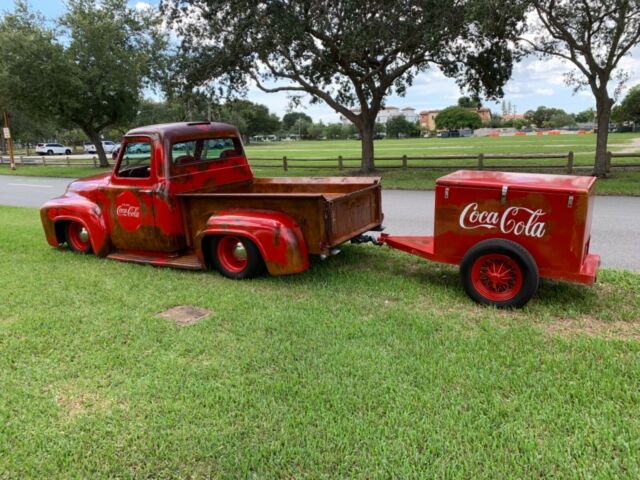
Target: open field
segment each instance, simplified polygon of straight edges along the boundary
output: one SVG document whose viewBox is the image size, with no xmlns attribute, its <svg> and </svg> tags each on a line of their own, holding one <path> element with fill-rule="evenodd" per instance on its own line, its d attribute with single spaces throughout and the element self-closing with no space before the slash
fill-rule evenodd
<svg viewBox="0 0 640 480">
<path fill-rule="evenodd" d="M 485 478 L 578 477 L 639 478 L 640 462 L 640 274 L 604 269 L 594 289 L 545 281 L 528 307 L 516 313 L 476 307 L 462 292 L 455 269 L 372 246 L 347 246 L 342 254 L 323 262 L 315 261 L 311 270 L 301 275 L 233 283 L 212 272 L 195 273 L 124 264 L 49 248 L 43 237 L 37 210 L 0 207 L 0 351 L 0 478 L 48 477 L 333 478 Z M 210 309 L 211 315 L 195 326 L 179 327 L 155 314 L 181 303 Z"/>
<path fill-rule="evenodd" d="M 380 157 L 388 156 L 455 155 L 500 154 L 563 153 L 573 151 L 575 155 L 574 163 L 578 172 L 589 173 L 589 168 L 579 169 L 592 166 L 595 146 L 595 135 L 560 135 L 562 136 L 480 138 L 381 140 L 376 142 L 376 155 Z M 278 142 L 247 145 L 246 150 L 257 176 L 352 175 L 359 165 L 358 160 L 344 160 L 344 170 L 337 169 L 337 156 L 358 157 L 360 152 L 360 143 L 356 140 L 343 141 L 324 141 Z M 400 165 L 400 161 L 378 160 L 377 165 L 383 168 L 377 173 L 383 177 L 383 184 L 386 188 L 433 189 L 433 180 L 456 167 L 476 167 L 477 159 L 465 160 L 410 160 L 409 166 L 421 166 L 440 167 L 436 170 L 407 169 L 385 169 L 384 167 Z M 599 194 L 627 194 L 640 195 L 640 171 L 627 172 L 614 170 L 609 180 L 599 182 Z M 23 166 L 15 172 L 21 175 L 78 177 L 94 174 L 103 170 L 90 167 L 59 167 Z M 497 169 L 501 166 L 522 165 L 542 167 L 552 165 L 566 165 L 566 159 L 487 159 L 484 166 Z M 614 152 L 640 151 L 640 133 L 630 134 L 610 134 L 610 150 Z M 614 158 L 613 165 L 640 164 L 640 158 Z M 307 161 L 289 160 L 290 171 L 284 172 L 281 165 L 284 154 L 289 158 L 303 158 Z M 320 157 L 335 158 L 333 163 L 320 163 L 307 159 Z M 0 174 L 12 174 L 7 165 L 0 165 Z M 278 158 L 267 162 L 259 159 Z"/>
</svg>

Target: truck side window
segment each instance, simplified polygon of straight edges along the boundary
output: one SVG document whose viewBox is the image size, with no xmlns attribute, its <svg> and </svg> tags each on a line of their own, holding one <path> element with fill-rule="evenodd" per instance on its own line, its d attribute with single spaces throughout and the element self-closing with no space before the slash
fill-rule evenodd
<svg viewBox="0 0 640 480">
<path fill-rule="evenodd" d="M 131 142 L 126 144 L 126 148 L 116 174 L 117 176 L 127 178 L 146 178 L 150 177 L 151 163 L 151 142 Z"/>
<path fill-rule="evenodd" d="M 172 161 L 175 166 L 182 166 L 195 163 L 209 162 L 224 159 L 235 156 L 242 155 L 242 147 L 238 138 L 216 138 L 214 139 L 203 139 L 179 142 L 172 145 Z"/>
</svg>

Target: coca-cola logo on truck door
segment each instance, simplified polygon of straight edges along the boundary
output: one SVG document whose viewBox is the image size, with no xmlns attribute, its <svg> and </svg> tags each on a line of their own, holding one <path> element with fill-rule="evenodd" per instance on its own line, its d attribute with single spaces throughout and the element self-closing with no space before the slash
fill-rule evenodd
<svg viewBox="0 0 640 480">
<path fill-rule="evenodd" d="M 469 203 L 462 211 L 459 218 L 459 226 L 466 230 L 481 228 L 488 229 L 497 229 L 505 234 L 512 234 L 518 236 L 525 236 L 537 238 L 542 238 L 545 234 L 545 222 L 540 220 L 547 213 L 540 209 L 533 210 L 525 207 L 509 207 L 502 212 L 487 210 L 480 210 L 478 203 Z"/>
<path fill-rule="evenodd" d="M 116 220 L 126 231 L 135 231 L 141 224 L 141 207 L 138 199 L 131 191 L 125 191 L 117 197 L 115 206 Z"/>
</svg>

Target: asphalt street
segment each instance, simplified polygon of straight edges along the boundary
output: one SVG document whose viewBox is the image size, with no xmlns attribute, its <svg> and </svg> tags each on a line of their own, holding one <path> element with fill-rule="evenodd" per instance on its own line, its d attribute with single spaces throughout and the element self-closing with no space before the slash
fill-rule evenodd
<svg viewBox="0 0 640 480">
<path fill-rule="evenodd" d="M 590 250 L 601 255 L 603 267 L 618 268 L 640 271 L 640 197 L 597 196 L 592 223 L 592 237 Z M 388 233 L 404 235 L 433 235 L 434 205 L 434 194 L 430 191 L 415 191 L 383 190 L 383 199 L 384 223 Z M 39 207 L 47 200 L 63 193 L 70 179 L 11 176 L 0 175 L 0 205 L 31 207 Z"/>
</svg>

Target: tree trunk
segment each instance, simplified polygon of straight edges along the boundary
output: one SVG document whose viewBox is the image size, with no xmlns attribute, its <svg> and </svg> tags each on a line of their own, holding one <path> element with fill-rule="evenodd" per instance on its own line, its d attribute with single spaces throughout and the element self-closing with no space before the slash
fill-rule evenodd
<svg viewBox="0 0 640 480">
<path fill-rule="evenodd" d="M 83 128 L 84 133 L 87 135 L 95 147 L 99 160 L 99 166 L 103 168 L 107 168 L 110 166 L 105 152 L 103 147 L 99 133 L 91 128 Z"/>
<path fill-rule="evenodd" d="M 375 116 L 374 119 L 368 119 L 364 118 L 361 124 L 357 126 L 361 136 L 361 166 L 360 171 L 363 173 L 370 173 L 375 170 L 374 153 L 374 144 L 373 142 L 374 138 Z"/>
<path fill-rule="evenodd" d="M 597 111 L 596 115 L 597 121 L 597 132 L 596 151 L 593 175 L 602 178 L 606 177 L 606 157 L 609 128 L 609 123 L 613 101 L 606 94 L 600 98 L 596 98 L 596 105 Z"/>
</svg>

